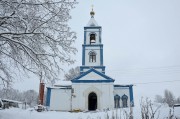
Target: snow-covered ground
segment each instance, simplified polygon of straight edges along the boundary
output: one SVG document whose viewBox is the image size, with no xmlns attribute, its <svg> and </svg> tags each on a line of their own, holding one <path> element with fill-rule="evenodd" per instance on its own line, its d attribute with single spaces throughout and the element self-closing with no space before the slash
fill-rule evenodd
<svg viewBox="0 0 180 119">
<path fill-rule="evenodd" d="M 125 112 L 129 113 L 129 108 L 123 109 L 114 110 L 106 111 L 87 112 L 72 113 L 68 112 L 47 111 L 43 112 L 37 112 L 33 110 L 33 111 L 29 109 L 25 110 L 20 109 L 16 108 L 12 108 L 10 109 L 0 110 L 0 119 L 107 119 L 107 116 L 109 116 L 109 119 L 111 119 L 113 114 L 114 117 L 118 117 L 117 119 L 126 119 L 124 118 L 126 114 Z M 159 118 L 157 119 L 163 119 L 166 117 L 168 117 L 170 108 L 168 106 L 164 105 L 162 105 L 160 109 L 157 112 L 155 116 L 159 115 Z M 133 111 L 134 119 L 141 119 L 140 106 L 135 106 L 133 109 Z M 178 116 L 179 118 L 177 119 L 180 119 L 180 107 L 176 108 L 175 108 L 174 112 L 176 117 Z M 157 106 L 153 107 L 156 108 Z M 120 117 L 121 114 L 121 118 Z"/>
</svg>

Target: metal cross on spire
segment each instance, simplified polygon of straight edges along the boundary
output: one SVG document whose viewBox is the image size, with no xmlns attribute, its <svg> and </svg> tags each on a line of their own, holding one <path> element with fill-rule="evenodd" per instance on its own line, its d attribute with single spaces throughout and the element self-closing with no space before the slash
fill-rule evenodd
<svg viewBox="0 0 180 119">
<path fill-rule="evenodd" d="M 94 6 L 92 4 L 92 11 L 90 12 L 91 18 L 94 18 L 95 12 L 94 13 L 93 8 Z"/>
<path fill-rule="evenodd" d="M 94 5 L 92 3 L 91 8 L 92 6 L 92 12 L 93 10 Z"/>
</svg>

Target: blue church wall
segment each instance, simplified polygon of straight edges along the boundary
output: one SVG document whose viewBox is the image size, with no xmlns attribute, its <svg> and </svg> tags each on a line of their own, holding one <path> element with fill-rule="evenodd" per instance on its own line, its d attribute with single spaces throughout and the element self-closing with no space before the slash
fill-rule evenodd
<svg viewBox="0 0 180 119">
<path fill-rule="evenodd" d="M 100 29 L 99 36 L 99 41 L 101 44 L 101 35 L 102 31 Z"/>
<path fill-rule="evenodd" d="M 82 65 L 85 65 L 85 47 L 81 46 L 83 47 L 82 50 L 83 48 L 82 52 L 83 56 L 82 57 Z"/>
<path fill-rule="evenodd" d="M 100 46 L 100 63 L 103 67 L 103 46 Z"/>
<path fill-rule="evenodd" d="M 101 30 L 102 27 L 100 26 L 96 26 L 92 27 L 94 26 L 90 26 L 88 27 L 84 27 L 84 30 L 91 29 L 97 29 Z"/>
<path fill-rule="evenodd" d="M 84 44 L 86 44 L 86 31 L 84 31 Z"/>
<path fill-rule="evenodd" d="M 134 106 L 134 102 L 133 93 L 133 85 L 130 85 L 129 87 L 130 99 L 131 106 Z"/>
<path fill-rule="evenodd" d="M 80 73 L 83 74 L 83 70 L 93 68 L 89 66 L 80 66 Z M 102 73 L 105 74 L 105 66 L 93 66 L 94 69 L 102 69 Z"/>
<path fill-rule="evenodd" d="M 91 44 L 87 45 L 88 44 L 84 45 L 84 44 L 81 46 L 86 47 L 103 47 L 103 44 L 97 44 L 89 45 Z"/>
<path fill-rule="evenodd" d="M 50 106 L 50 102 L 51 92 L 51 88 L 48 88 L 47 86 L 47 91 L 46 102 L 46 106 Z"/>
</svg>

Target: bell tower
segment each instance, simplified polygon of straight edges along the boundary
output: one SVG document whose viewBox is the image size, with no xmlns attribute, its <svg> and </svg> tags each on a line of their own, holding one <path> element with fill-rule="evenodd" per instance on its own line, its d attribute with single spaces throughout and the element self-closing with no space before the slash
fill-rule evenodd
<svg viewBox="0 0 180 119">
<path fill-rule="evenodd" d="M 81 65 L 80 70 L 81 74 L 87 71 L 92 68 L 93 68 L 100 72 L 105 74 L 105 66 L 103 66 L 103 46 L 101 36 L 102 31 L 102 27 L 98 25 L 95 19 L 94 18 L 95 13 L 92 8 L 92 11 L 90 13 L 91 17 L 88 23 L 84 28 L 84 44 L 82 46 L 82 67 Z"/>
</svg>

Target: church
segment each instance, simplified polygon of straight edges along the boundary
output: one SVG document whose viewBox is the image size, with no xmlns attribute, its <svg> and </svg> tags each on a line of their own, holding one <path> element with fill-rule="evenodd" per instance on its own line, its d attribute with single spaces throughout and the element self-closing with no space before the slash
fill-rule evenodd
<svg viewBox="0 0 180 119">
<path fill-rule="evenodd" d="M 102 36 L 101 38 L 102 32 L 102 27 L 98 25 L 94 17 L 95 13 L 92 8 L 92 10 L 90 13 L 91 17 L 88 23 L 84 28 L 84 42 L 82 46 L 82 66 L 80 66 L 80 76 L 77 77 L 73 79 L 67 83 L 66 84 L 60 83 L 62 84 L 56 84 L 53 86 L 47 87 L 46 104 L 49 110 L 64 111 L 71 111 L 75 110 L 86 111 L 101 110 L 105 109 L 124 108 L 134 106 L 133 93 L 133 85 L 125 85 L 115 84 L 114 82 L 115 80 L 105 74 L 105 67 L 103 63 L 103 51 Z"/>
</svg>

